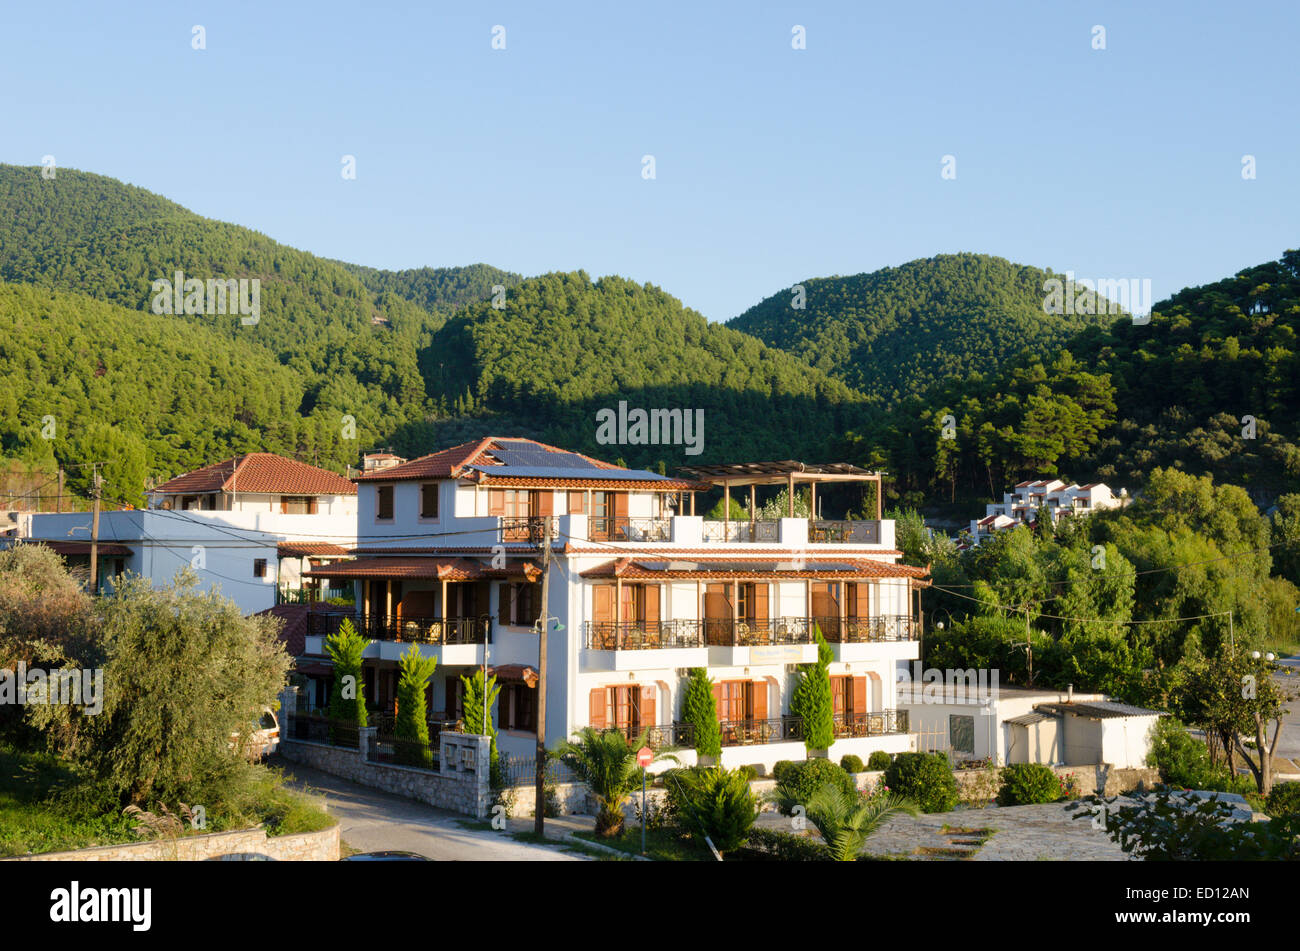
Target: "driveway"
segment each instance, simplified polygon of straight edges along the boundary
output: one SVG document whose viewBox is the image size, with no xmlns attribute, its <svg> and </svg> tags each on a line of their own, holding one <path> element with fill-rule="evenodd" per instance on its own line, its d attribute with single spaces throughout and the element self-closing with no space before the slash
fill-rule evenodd
<svg viewBox="0 0 1300 951">
<path fill-rule="evenodd" d="M 508 833 L 464 828 L 463 823 L 473 821 L 468 817 L 355 784 L 311 768 L 275 757 L 272 764 L 283 769 L 289 786 L 323 797 L 330 813 L 340 819 L 342 839 L 350 846 L 361 851 L 401 850 L 415 852 L 431 859 L 446 861 L 584 861 L 584 857 L 563 852 L 558 849 L 515 841 Z"/>
</svg>

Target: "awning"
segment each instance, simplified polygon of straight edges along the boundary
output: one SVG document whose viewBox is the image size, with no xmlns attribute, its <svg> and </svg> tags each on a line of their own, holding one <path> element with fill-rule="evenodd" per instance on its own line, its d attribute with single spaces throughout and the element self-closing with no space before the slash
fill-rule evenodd
<svg viewBox="0 0 1300 951">
<path fill-rule="evenodd" d="M 32 539 L 24 542 L 28 544 L 43 544 L 62 556 L 77 555 L 89 555 L 91 550 L 91 543 L 79 541 L 54 541 L 38 539 Z M 99 557 L 110 556 L 130 557 L 133 553 L 130 548 L 122 544 L 107 542 L 98 542 L 97 553 Z"/>
<path fill-rule="evenodd" d="M 619 578 L 633 580 L 678 579 L 682 580 L 707 579 L 723 580 L 740 579 L 833 579 L 924 578 L 929 573 L 923 568 L 870 560 L 843 559 L 798 562 L 793 559 L 774 561 L 712 561 L 706 560 L 642 561 L 625 558 L 599 565 L 582 573 L 583 578 Z"/>
<path fill-rule="evenodd" d="M 348 550 L 341 546 L 332 543 L 320 542 L 279 542 L 277 546 L 277 553 L 282 557 L 344 556 L 348 555 Z"/>
<path fill-rule="evenodd" d="M 340 579 L 426 579 L 455 582 L 510 578 L 522 576 L 533 582 L 541 577 L 541 569 L 531 562 L 516 563 L 497 569 L 467 558 L 445 558 L 410 556 L 398 557 L 375 557 L 358 558 L 314 567 L 302 573 L 304 577 Z"/>
<path fill-rule="evenodd" d="M 489 675 L 495 675 L 498 681 L 509 682 L 522 682 L 530 688 L 536 688 L 539 678 L 538 671 L 534 667 L 521 664 L 507 664 L 488 668 Z"/>
</svg>

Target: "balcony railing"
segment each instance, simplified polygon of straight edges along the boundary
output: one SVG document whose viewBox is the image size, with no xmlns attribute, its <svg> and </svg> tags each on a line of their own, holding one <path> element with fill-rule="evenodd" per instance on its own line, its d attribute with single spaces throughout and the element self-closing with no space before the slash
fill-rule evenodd
<svg viewBox="0 0 1300 951">
<path fill-rule="evenodd" d="M 593 516 L 588 517 L 588 540 L 595 541 L 668 542 L 672 540 L 671 518 Z"/>
<path fill-rule="evenodd" d="M 703 541 L 708 543 L 769 542 L 778 542 L 780 537 L 779 524 L 777 520 L 707 521 L 703 521 Z"/>
<path fill-rule="evenodd" d="M 350 617 L 359 634 L 368 639 L 440 645 L 459 644 L 484 644 L 492 621 L 490 615 L 444 618 L 409 616 L 402 617 L 370 614 Z M 307 635 L 329 636 L 337 632 L 346 615 L 328 614 L 308 614 L 307 619 Z"/>
<path fill-rule="evenodd" d="M 709 646 L 732 647 L 752 647 L 809 644 L 815 641 L 808 617 L 782 617 L 774 619 L 707 619 L 703 621 L 706 642 Z"/>
<path fill-rule="evenodd" d="M 812 620 L 817 624 L 826 640 L 835 643 L 870 643 L 915 640 L 917 627 L 913 619 L 906 615 L 878 615 L 863 618 L 816 617 Z"/>
<path fill-rule="evenodd" d="M 803 718 L 788 715 L 769 719 L 725 719 L 719 723 L 723 747 L 785 742 L 803 742 L 805 734 Z M 870 712 L 835 715 L 833 721 L 834 737 L 838 739 L 907 734 L 909 727 L 908 712 L 899 710 L 881 710 Z M 668 747 L 688 748 L 694 745 L 694 725 L 678 721 L 670 724 L 652 726 L 647 732 L 646 742 L 653 750 Z M 608 727 L 622 733 L 630 740 L 635 740 L 644 728 L 636 725 Z"/>
<path fill-rule="evenodd" d="M 882 710 L 871 712 L 839 714 L 833 716 L 835 738 L 846 738 L 906 734 L 909 730 L 908 710 Z"/>
<path fill-rule="evenodd" d="M 541 545 L 546 531 L 546 527 L 549 520 L 547 516 L 504 516 L 500 518 L 499 531 L 500 540 L 504 542 L 527 542 L 534 545 Z"/>
<path fill-rule="evenodd" d="M 819 543 L 865 544 L 880 544 L 880 522 L 875 520 L 814 520 L 809 521 L 808 542 Z"/>
<path fill-rule="evenodd" d="M 704 646 L 701 622 L 694 620 L 662 620 L 649 623 L 636 621 L 612 622 L 586 622 L 588 646 L 594 650 L 645 650 L 695 648 Z"/>
</svg>

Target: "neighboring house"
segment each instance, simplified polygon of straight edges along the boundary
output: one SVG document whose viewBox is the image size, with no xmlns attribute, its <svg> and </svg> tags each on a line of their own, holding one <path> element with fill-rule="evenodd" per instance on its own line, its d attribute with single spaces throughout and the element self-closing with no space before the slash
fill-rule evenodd
<svg viewBox="0 0 1300 951">
<path fill-rule="evenodd" d="M 1098 483 L 1082 485 L 1068 484 L 1058 479 L 1021 482 L 1010 493 L 1003 494 L 1003 502 L 987 504 L 985 517 L 970 522 L 971 545 L 976 545 L 997 531 L 1020 524 L 1034 524 L 1042 507 L 1047 506 L 1055 523 L 1067 516 L 1085 516 L 1094 511 L 1121 507 L 1127 500 L 1127 493 L 1123 489 L 1118 497 L 1114 496 L 1108 486 Z"/>
<path fill-rule="evenodd" d="M 633 738 L 647 729 L 649 745 L 686 747 L 684 762 L 693 762 L 691 731 L 680 722 L 684 677 L 692 667 L 708 668 L 724 735 L 723 764 L 762 764 L 804 757 L 801 722 L 788 712 L 797 664 L 815 661 L 814 625 L 830 640 L 837 739 L 830 755 L 908 750 L 913 742 L 894 696 L 896 664 L 919 657 L 919 591 L 926 571 L 899 564 L 891 520 L 833 521 L 798 518 L 709 521 L 695 513 L 695 493 L 721 487 L 727 495 L 754 487 L 878 481 L 880 475 L 846 465 L 818 466 L 790 462 L 694 467 L 681 479 L 628 469 L 526 439 L 490 437 L 358 476 L 357 557 L 305 573 L 355 587 L 357 628 L 372 640 L 365 652 L 364 681 L 368 703 L 378 711 L 394 710 L 398 657 L 413 644 L 439 661 L 429 698 L 429 719 L 455 722 L 463 717 L 461 677 L 487 664 L 503 687 L 495 714 L 501 750 L 514 757 L 535 754 L 543 544 L 550 546 L 546 745 L 550 747 L 585 726 L 621 729 Z M 306 653 L 319 657 L 338 620 L 309 614 Z"/>
<path fill-rule="evenodd" d="M 99 527 L 99 572 L 101 591 L 111 588 L 113 576 L 125 571 L 148 577 L 156 584 L 168 584 L 180 568 L 194 568 L 203 590 L 217 586 L 247 614 L 265 610 L 280 601 L 280 587 L 293 591 L 301 587 L 303 570 L 342 556 L 356 544 L 356 486 L 336 473 L 268 453 L 249 453 L 178 476 L 149 491 L 149 508 L 101 512 Z M 22 513 L 20 540 L 45 542 L 76 564 L 89 565 L 92 513 Z"/>
<path fill-rule="evenodd" d="M 1102 694 L 1081 694 L 1065 691 L 999 687 L 972 689 L 955 684 L 926 686 L 910 682 L 899 685 L 899 707 L 908 712 L 911 727 L 918 735 L 921 748 L 950 751 L 959 759 L 992 759 L 995 765 L 1032 762 L 1048 765 L 1080 766 L 1106 764 L 1116 768 L 1145 768 L 1154 726 L 1162 713 L 1113 701 Z"/>
</svg>

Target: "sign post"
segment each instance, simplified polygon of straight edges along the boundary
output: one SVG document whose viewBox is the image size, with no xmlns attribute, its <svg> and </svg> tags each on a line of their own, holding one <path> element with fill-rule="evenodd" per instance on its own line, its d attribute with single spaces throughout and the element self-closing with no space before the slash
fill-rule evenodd
<svg viewBox="0 0 1300 951">
<path fill-rule="evenodd" d="M 641 837 L 641 855 L 646 854 L 646 776 L 647 768 L 653 759 L 653 751 L 648 747 L 642 747 L 637 753 L 637 762 L 642 770 Z"/>
</svg>

